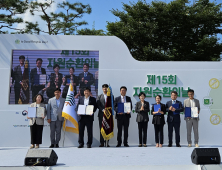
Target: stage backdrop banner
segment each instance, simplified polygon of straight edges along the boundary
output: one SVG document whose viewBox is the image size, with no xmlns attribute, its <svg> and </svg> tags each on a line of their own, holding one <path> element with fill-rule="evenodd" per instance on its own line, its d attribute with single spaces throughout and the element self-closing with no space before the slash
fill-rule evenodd
<svg viewBox="0 0 222 170">
<path fill-rule="evenodd" d="M 147 62 L 136 61 L 131 55 L 126 45 L 119 38 L 112 36 L 72 36 L 8 35 L 0 35 L 0 51 L 1 55 L 0 60 L 1 86 L 0 110 L 1 122 L 0 126 L 1 130 L 1 138 L 0 147 L 7 146 L 13 147 L 18 146 L 30 146 L 30 132 L 27 116 L 27 112 L 29 105 L 32 101 L 34 94 L 43 92 L 46 103 L 50 96 L 50 89 L 58 85 L 63 91 L 68 86 L 70 73 L 69 70 L 73 66 L 76 83 L 76 103 L 81 93 L 81 84 L 82 77 L 89 82 L 88 86 L 92 89 L 92 96 L 95 97 L 102 93 L 102 84 L 111 84 L 114 97 L 120 96 L 120 86 L 127 86 L 127 95 L 131 97 L 133 104 L 132 116 L 130 121 L 129 132 L 129 145 L 137 145 L 139 141 L 138 138 L 138 126 L 136 122 L 135 104 L 139 100 L 138 95 L 142 90 L 146 95 L 146 100 L 151 104 L 155 103 L 155 96 L 158 94 L 163 97 L 161 102 L 165 104 L 170 98 L 170 93 L 173 89 L 178 92 L 178 100 L 182 102 L 187 98 L 187 89 L 194 89 L 195 93 L 194 97 L 200 101 L 199 142 L 200 146 L 207 145 L 221 145 L 222 137 L 216 133 L 222 131 L 221 121 L 222 113 L 221 95 L 222 97 L 222 62 L 159 62 L 155 61 Z M 93 126 L 93 146 L 99 146 L 99 142 L 100 130 L 97 115 L 98 110 L 95 114 L 95 120 Z M 66 132 L 66 137 L 65 146 L 78 146 L 78 134 Z M 38 57 L 42 59 L 41 68 L 43 68 L 40 73 L 38 71 L 34 74 L 42 78 L 45 70 L 46 80 L 39 81 L 37 77 L 35 86 L 30 74 L 37 70 L 37 62 Z M 155 145 L 154 128 L 152 123 L 152 115 L 149 115 L 150 120 L 148 124 L 148 137 L 147 144 Z M 49 125 L 46 120 L 43 132 L 43 142 L 42 146 L 50 146 L 50 136 Z M 181 135 L 181 144 L 187 144 L 186 127 L 183 113 L 181 113 L 181 126 L 180 131 Z M 24 55 L 24 69 L 26 74 L 28 68 L 29 76 L 22 76 L 23 68 L 19 67 L 20 64 L 19 57 Z M 114 120 L 114 137 L 110 141 L 111 146 L 117 144 L 116 138 L 117 132 L 116 120 Z M 168 144 L 168 137 L 167 124 L 164 125 L 164 144 Z M 84 62 L 89 64 L 88 72 L 91 74 L 84 78 L 83 74 L 84 68 Z M 59 70 L 54 70 L 52 67 L 59 64 Z M 23 102 L 16 102 L 15 98 L 22 99 Z M 56 71 L 61 74 L 55 76 Z M 22 89 L 20 81 L 22 82 Z"/>
</svg>

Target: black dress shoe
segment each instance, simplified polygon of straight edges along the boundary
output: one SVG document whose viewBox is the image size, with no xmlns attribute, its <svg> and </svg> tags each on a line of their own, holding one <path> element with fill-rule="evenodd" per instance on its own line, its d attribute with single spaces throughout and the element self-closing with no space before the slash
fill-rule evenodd
<svg viewBox="0 0 222 170">
<path fill-rule="evenodd" d="M 172 147 L 172 144 L 168 144 L 168 147 Z"/>
<path fill-rule="evenodd" d="M 59 146 L 60 145 L 56 144 L 55 148 L 59 148 Z"/>
<path fill-rule="evenodd" d="M 125 147 L 129 147 L 129 145 L 128 144 L 124 144 Z"/>
<path fill-rule="evenodd" d="M 91 145 L 87 145 L 87 148 L 91 148 Z"/>
<path fill-rule="evenodd" d="M 98 147 L 104 147 L 104 144 L 102 144 Z"/>
<path fill-rule="evenodd" d="M 117 144 L 116 147 L 121 147 L 121 144 Z"/>
<path fill-rule="evenodd" d="M 79 148 L 83 148 L 84 145 L 81 144 L 77 147 Z"/>
<path fill-rule="evenodd" d="M 142 147 L 142 144 L 139 144 L 138 147 Z"/>
<path fill-rule="evenodd" d="M 110 145 L 108 143 L 106 147 L 110 147 Z"/>
<path fill-rule="evenodd" d="M 181 145 L 180 144 L 176 144 L 176 147 L 181 147 Z"/>
<path fill-rule="evenodd" d="M 54 144 L 52 144 L 48 147 L 50 148 L 54 148 Z"/>
</svg>

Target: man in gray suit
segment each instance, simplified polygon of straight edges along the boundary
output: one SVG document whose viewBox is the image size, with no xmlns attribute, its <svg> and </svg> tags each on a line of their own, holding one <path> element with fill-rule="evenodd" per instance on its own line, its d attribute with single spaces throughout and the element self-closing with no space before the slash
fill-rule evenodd
<svg viewBox="0 0 222 170">
<path fill-rule="evenodd" d="M 193 127 L 195 142 L 193 143 L 195 143 L 195 147 L 199 147 L 198 142 L 199 137 L 198 132 L 198 125 L 199 117 L 195 118 L 187 117 L 183 118 L 186 120 L 187 134 L 188 147 L 189 147 L 193 146 L 190 144 L 192 143 L 191 139 L 191 135 L 192 127 Z M 199 100 L 195 99 L 194 98 L 194 90 L 190 89 L 188 91 L 188 96 L 189 98 L 185 100 L 184 101 L 184 109 L 185 111 L 185 107 L 197 107 L 198 109 L 198 115 L 200 111 L 200 107 Z"/>
<path fill-rule="evenodd" d="M 59 148 L 59 143 L 61 136 L 61 132 L 62 124 L 64 119 L 62 116 L 62 112 L 65 101 L 65 99 L 60 97 L 61 93 L 61 89 L 57 88 L 56 88 L 54 92 L 55 97 L 49 99 L 47 109 L 47 119 L 49 124 L 50 122 L 50 130 L 51 146 L 48 148 L 55 148 L 53 147 Z"/>
</svg>

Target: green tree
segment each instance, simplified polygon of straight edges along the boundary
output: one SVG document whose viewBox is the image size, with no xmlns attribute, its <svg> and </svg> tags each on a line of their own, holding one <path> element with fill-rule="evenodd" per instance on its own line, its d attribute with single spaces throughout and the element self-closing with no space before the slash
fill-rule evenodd
<svg viewBox="0 0 222 170">
<path fill-rule="evenodd" d="M 1 0 L 0 3 L 0 33 L 5 33 L 9 32 L 6 30 L 14 30 L 18 31 L 21 29 L 17 29 L 15 25 L 16 24 L 24 22 L 22 18 L 17 16 L 19 14 L 23 14 L 28 8 L 28 0 L 22 1 L 24 0 Z"/>
<path fill-rule="evenodd" d="M 53 3 L 56 3 L 52 0 L 51 1 L 43 3 L 41 3 L 34 1 L 30 3 L 30 11 L 32 15 L 35 15 L 35 11 L 36 13 L 37 11 L 42 13 L 40 16 L 42 20 L 46 22 L 47 26 L 47 30 L 44 30 L 39 27 L 38 23 L 32 24 L 34 23 L 28 23 L 24 32 L 22 33 L 36 33 L 38 34 L 42 32 L 51 35 L 65 34 L 64 35 L 74 34 L 76 30 L 79 26 L 85 25 L 88 23 L 85 21 L 75 21 L 82 18 L 84 14 L 89 14 L 91 13 L 91 9 L 90 5 L 85 5 L 81 3 L 71 3 L 63 1 L 62 3 L 58 3 L 57 7 L 60 12 L 56 13 L 56 12 L 47 13 L 47 9 L 51 7 Z"/>
<path fill-rule="evenodd" d="M 111 12 L 120 19 L 120 21 L 114 22 L 108 22 L 107 27 L 109 33 L 118 37 L 124 41 L 128 47 L 133 57 L 138 60 L 145 61 L 214 61 L 219 58 L 222 51 L 222 45 L 219 41 L 217 35 L 222 33 L 222 29 L 220 27 L 222 20 L 221 4 L 217 4 L 208 0 L 200 0 L 193 4 L 189 3 L 188 0 L 175 0 L 168 3 L 158 1 L 154 1 L 149 4 L 141 0 L 136 3 L 123 4 L 123 11 L 113 9 Z"/>
<path fill-rule="evenodd" d="M 106 35 L 105 31 L 101 29 L 100 30 L 92 29 L 84 28 L 86 29 L 83 29 L 77 30 L 77 34 L 80 35 Z"/>
</svg>

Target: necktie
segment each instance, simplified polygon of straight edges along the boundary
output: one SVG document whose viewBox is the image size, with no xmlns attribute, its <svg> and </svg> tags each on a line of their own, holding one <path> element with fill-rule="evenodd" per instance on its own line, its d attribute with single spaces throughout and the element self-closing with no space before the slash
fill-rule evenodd
<svg viewBox="0 0 222 170">
<path fill-rule="evenodd" d="M 122 99 L 122 103 L 125 103 L 124 96 Z"/>
<path fill-rule="evenodd" d="M 40 69 L 38 67 L 38 74 L 40 74 Z"/>
<path fill-rule="evenodd" d="M 173 104 L 175 104 L 175 100 L 174 99 Z"/>
<path fill-rule="evenodd" d="M 84 73 L 84 77 L 88 76 L 87 75 L 85 71 Z"/>
</svg>

